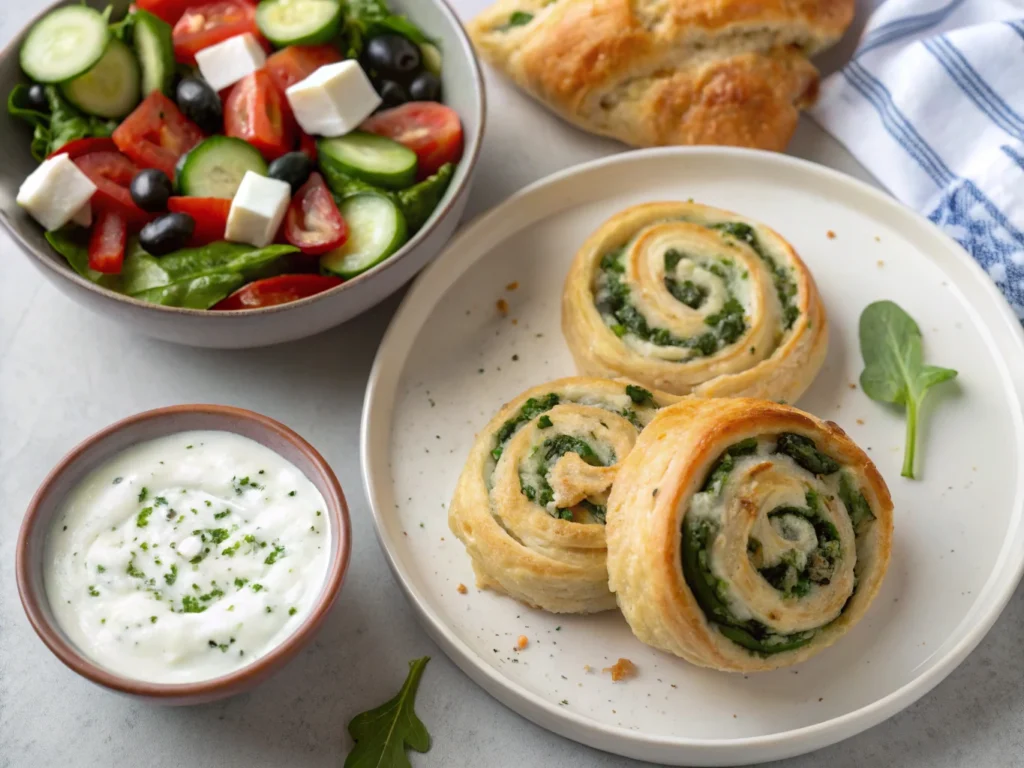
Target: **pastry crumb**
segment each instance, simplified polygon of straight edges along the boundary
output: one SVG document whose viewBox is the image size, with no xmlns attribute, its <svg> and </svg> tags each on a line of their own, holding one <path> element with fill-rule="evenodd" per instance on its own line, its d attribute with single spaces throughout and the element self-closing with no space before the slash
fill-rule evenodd
<svg viewBox="0 0 1024 768">
<path fill-rule="evenodd" d="M 497 310 L 503 317 L 508 315 L 509 310 L 509 306 L 507 301 L 503 299 L 499 299 L 496 303 Z"/>
<path fill-rule="evenodd" d="M 833 230 L 828 230 L 826 234 L 827 234 L 828 239 L 834 239 L 836 238 L 836 234 Z"/>
<path fill-rule="evenodd" d="M 467 594 L 468 590 L 465 584 L 460 583 L 457 587 L 457 592 L 460 594 Z"/>
<path fill-rule="evenodd" d="M 619 658 L 615 664 L 602 670 L 604 672 L 609 672 L 613 682 L 617 682 L 635 677 L 637 673 L 637 668 L 629 659 L 623 658 Z"/>
<path fill-rule="evenodd" d="M 849 383 L 848 386 L 851 390 L 853 390 L 857 389 L 857 385 L 854 383 Z"/>
<path fill-rule="evenodd" d="M 583 669 L 586 674 L 590 674 L 593 670 L 593 668 L 588 664 L 584 665 Z"/>
<path fill-rule="evenodd" d="M 516 650 L 523 650 L 527 647 L 529 642 L 528 638 L 524 635 L 520 635 L 517 640 L 516 645 Z"/>
<path fill-rule="evenodd" d="M 512 325 L 516 325 L 518 324 L 518 320 L 517 318 L 513 318 L 511 321 Z"/>
<path fill-rule="evenodd" d="M 879 268 L 884 267 L 884 261 L 882 260 L 878 260 L 877 263 L 877 265 Z"/>
<path fill-rule="evenodd" d="M 519 286 L 519 281 L 514 281 L 506 284 L 506 290 L 511 292 L 517 290 Z"/>
<path fill-rule="evenodd" d="M 880 237 L 876 235 L 874 238 L 876 242 L 881 242 L 881 238 Z"/>
</svg>

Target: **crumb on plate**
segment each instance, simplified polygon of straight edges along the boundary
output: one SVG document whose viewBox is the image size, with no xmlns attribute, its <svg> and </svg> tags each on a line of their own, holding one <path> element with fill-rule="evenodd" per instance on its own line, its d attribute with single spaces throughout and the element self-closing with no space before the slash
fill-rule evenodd
<svg viewBox="0 0 1024 768">
<path fill-rule="evenodd" d="M 604 672 L 609 672 L 613 682 L 617 682 L 635 677 L 637 673 L 637 668 L 629 659 L 623 658 L 619 658 L 615 664 L 602 670 Z"/>
<path fill-rule="evenodd" d="M 460 594 L 467 594 L 468 590 L 465 584 L 461 583 L 457 585 L 457 592 Z"/>
<path fill-rule="evenodd" d="M 526 635 L 520 635 L 517 640 L 516 645 L 516 650 L 524 650 L 527 646 L 529 641 Z"/>
<path fill-rule="evenodd" d="M 509 311 L 509 307 L 508 302 L 504 299 L 499 299 L 496 303 L 497 310 L 503 317 L 507 315 Z"/>
<path fill-rule="evenodd" d="M 514 281 L 506 284 L 506 290 L 511 292 L 517 290 L 519 286 L 519 281 Z"/>
<path fill-rule="evenodd" d="M 836 234 L 833 230 L 828 230 L 826 234 L 827 234 L 828 239 L 834 239 L 836 238 Z"/>
</svg>

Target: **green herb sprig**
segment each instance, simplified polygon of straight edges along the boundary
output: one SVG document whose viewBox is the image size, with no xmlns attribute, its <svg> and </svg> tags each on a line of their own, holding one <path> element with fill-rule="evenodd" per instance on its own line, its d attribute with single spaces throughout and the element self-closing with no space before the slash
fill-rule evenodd
<svg viewBox="0 0 1024 768">
<path fill-rule="evenodd" d="M 922 335 L 916 322 L 894 302 L 883 300 L 867 305 L 861 316 L 859 326 L 860 345 L 865 367 L 860 377 L 861 388 L 873 400 L 905 406 L 907 422 L 904 460 L 901 475 L 913 479 L 919 414 L 921 405 L 929 389 L 934 386 L 957 376 L 956 370 L 923 364 Z"/>
<path fill-rule="evenodd" d="M 357 715 L 350 721 L 348 728 L 355 745 L 345 760 L 344 768 L 411 768 L 406 752 L 407 747 L 423 753 L 430 749 L 431 737 L 425 726 L 416 714 L 414 708 L 418 686 L 429 657 L 424 657 L 409 662 L 410 671 L 398 695 L 376 708 Z"/>
</svg>

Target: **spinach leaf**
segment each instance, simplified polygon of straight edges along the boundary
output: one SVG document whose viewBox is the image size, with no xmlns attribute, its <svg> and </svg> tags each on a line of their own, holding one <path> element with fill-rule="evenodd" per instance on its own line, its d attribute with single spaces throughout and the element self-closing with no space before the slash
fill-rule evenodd
<svg viewBox="0 0 1024 768">
<path fill-rule="evenodd" d="M 87 229 L 69 227 L 54 231 L 44 233 L 45 238 L 54 249 L 67 260 L 69 264 L 78 274 L 87 279 L 111 290 L 120 291 L 121 283 L 121 276 L 101 273 L 90 269 L 88 265 L 88 246 L 89 234 Z"/>
<path fill-rule="evenodd" d="M 286 255 L 298 251 L 293 246 L 275 245 L 259 248 L 245 244 L 220 241 L 199 247 L 179 250 L 158 258 L 146 253 L 135 239 L 129 243 L 122 271 L 124 293 L 145 298 L 141 294 L 157 296 L 149 293 L 152 289 L 161 288 L 203 277 L 220 276 L 231 273 L 246 279 L 253 279 L 261 269 L 267 267 Z M 178 295 L 173 289 L 168 295 Z"/>
<path fill-rule="evenodd" d="M 321 157 L 318 167 L 323 176 L 325 181 L 336 201 L 339 205 L 346 198 L 366 191 L 370 191 L 390 197 L 390 192 L 353 177 L 336 167 L 325 158 Z"/>
<path fill-rule="evenodd" d="M 642 405 L 648 402 L 654 406 L 653 393 L 642 387 L 630 384 L 625 387 L 626 394 L 631 398 L 632 402 L 638 405 Z"/>
<path fill-rule="evenodd" d="M 781 433 L 777 440 L 776 451 L 789 456 L 800 466 L 815 475 L 827 475 L 839 471 L 840 465 L 830 457 L 817 449 L 814 441 L 802 435 L 791 433 Z"/>
<path fill-rule="evenodd" d="M 867 306 L 861 315 L 859 327 L 860 345 L 865 367 L 860 377 L 861 387 L 871 399 L 905 406 L 907 418 L 906 441 L 902 476 L 913 479 L 914 471 L 917 425 L 920 407 L 929 389 L 935 385 L 953 378 L 958 374 L 956 370 L 923 364 L 922 337 L 918 324 L 893 301 L 878 301 Z"/>
<path fill-rule="evenodd" d="M 345 760 L 344 768 L 409 768 L 410 764 L 406 752 L 406 746 L 422 753 L 430 750 L 431 740 L 428 730 L 414 711 L 415 697 L 429 656 L 409 662 L 410 670 L 407 679 L 397 695 L 377 708 L 361 713 L 352 719 L 347 729 L 356 744 Z"/>
<path fill-rule="evenodd" d="M 455 166 L 451 163 L 446 163 L 434 174 L 411 187 L 394 193 L 393 197 L 404 215 L 410 236 L 420 229 L 429 218 L 438 205 L 449 185 L 454 174 Z"/>
<path fill-rule="evenodd" d="M 208 309 L 244 284 L 246 279 L 235 271 L 183 279 L 163 286 L 153 288 L 133 294 L 134 298 L 153 303 L 168 306 L 197 309 Z"/>
</svg>

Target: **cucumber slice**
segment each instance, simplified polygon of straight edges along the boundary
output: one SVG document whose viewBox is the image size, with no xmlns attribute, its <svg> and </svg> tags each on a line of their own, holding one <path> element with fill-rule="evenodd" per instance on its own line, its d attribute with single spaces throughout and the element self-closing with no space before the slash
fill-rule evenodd
<svg viewBox="0 0 1024 768">
<path fill-rule="evenodd" d="M 292 45 L 310 45 L 326 43 L 334 38 L 338 30 L 341 19 L 341 3 L 337 0 L 261 0 L 256 12 L 256 22 L 262 34 L 276 46 L 281 47 Z"/>
<path fill-rule="evenodd" d="M 321 162 L 333 165 L 335 169 L 371 184 L 391 189 L 400 189 L 414 184 L 417 167 L 417 157 L 414 152 L 396 141 L 370 133 L 355 131 L 340 137 L 321 139 L 318 143 L 318 152 Z"/>
<path fill-rule="evenodd" d="M 143 98 L 155 91 L 160 91 L 169 96 L 175 73 L 175 62 L 172 37 L 172 27 L 165 21 L 143 10 L 136 10 L 134 14 L 135 21 L 133 33 L 134 48 L 142 69 L 142 94 Z"/>
<path fill-rule="evenodd" d="M 60 8 L 46 15 L 31 28 L 20 50 L 20 63 L 23 70 L 30 78 L 41 83 L 57 83 L 69 80 L 88 71 L 101 59 L 112 37 L 105 16 L 99 12 L 83 5 L 74 5 Z"/>
<path fill-rule="evenodd" d="M 250 170 L 262 175 L 267 175 L 267 165 L 257 149 L 242 139 L 218 135 L 206 139 L 188 153 L 177 175 L 177 185 L 183 195 L 196 197 L 233 198 L 246 172 Z"/>
<path fill-rule="evenodd" d="M 109 119 L 121 118 L 129 114 L 140 101 L 140 70 L 136 59 L 130 48 L 119 40 L 112 39 L 100 60 L 86 73 L 60 86 L 66 99 L 85 113 Z"/>
<path fill-rule="evenodd" d="M 406 242 L 406 223 L 403 215 L 395 203 L 388 197 L 372 192 L 365 192 L 346 198 L 338 208 L 349 228 L 349 235 L 345 244 L 321 257 L 320 266 L 323 271 L 345 278 L 354 277 L 388 258 Z"/>
</svg>

